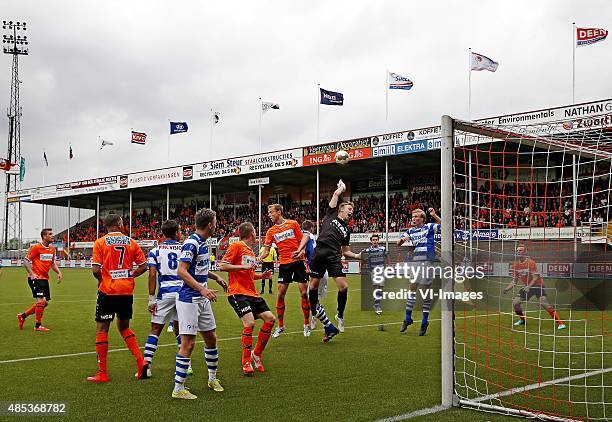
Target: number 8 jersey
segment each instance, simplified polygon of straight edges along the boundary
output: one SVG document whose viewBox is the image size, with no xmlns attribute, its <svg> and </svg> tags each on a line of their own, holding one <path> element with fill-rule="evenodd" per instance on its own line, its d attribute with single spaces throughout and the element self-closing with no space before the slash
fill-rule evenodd
<svg viewBox="0 0 612 422">
<path fill-rule="evenodd" d="M 102 280 L 98 288 L 102 292 L 108 295 L 133 295 L 134 285 L 134 279 L 132 275 L 133 264 L 139 266 L 147 262 L 139 245 L 130 237 L 119 232 L 112 232 L 96 240 L 94 244 L 92 262 L 93 265 L 100 265 L 102 269 Z"/>
<path fill-rule="evenodd" d="M 168 239 L 149 251 L 147 262 L 149 267 L 156 267 L 158 276 L 158 291 L 157 298 L 160 299 L 169 294 L 178 294 L 183 282 L 178 275 L 178 263 L 182 245 L 177 241 Z"/>
</svg>

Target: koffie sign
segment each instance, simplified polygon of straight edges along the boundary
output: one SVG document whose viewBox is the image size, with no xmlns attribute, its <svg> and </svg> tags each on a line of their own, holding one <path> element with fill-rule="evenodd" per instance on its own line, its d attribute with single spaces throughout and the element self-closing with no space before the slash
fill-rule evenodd
<svg viewBox="0 0 612 422">
<path fill-rule="evenodd" d="M 347 151 L 351 160 L 357 160 L 371 158 L 372 156 L 371 139 L 369 138 L 361 138 L 352 140 L 342 141 L 327 144 L 304 147 L 304 166 L 310 166 L 333 163 L 335 151 L 343 150 Z"/>
</svg>

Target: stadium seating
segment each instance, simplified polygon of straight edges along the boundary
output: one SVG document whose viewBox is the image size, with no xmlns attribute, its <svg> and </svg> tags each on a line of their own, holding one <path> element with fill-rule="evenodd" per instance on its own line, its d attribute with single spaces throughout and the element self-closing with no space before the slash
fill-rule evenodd
<svg viewBox="0 0 612 422">
<path fill-rule="evenodd" d="M 472 228 L 529 227 L 565 227 L 573 225 L 573 216 L 571 186 L 570 182 L 558 183 L 520 183 L 509 181 L 491 186 L 483 184 L 473 195 L 472 202 L 480 211 L 478 216 L 474 215 L 475 222 Z M 389 231 L 394 232 L 404 229 L 410 224 L 411 212 L 416 208 L 434 207 L 439 211 L 440 203 L 439 191 L 430 191 L 416 192 L 396 192 L 389 196 Z M 604 221 L 610 177 L 595 178 L 595 186 L 591 186 L 593 179 L 578 184 L 577 225 Z M 381 195 L 370 194 L 352 198 L 355 208 L 351 229 L 356 233 L 381 232 L 385 230 L 385 198 Z M 245 221 L 257 223 L 259 215 L 256 203 L 251 200 L 250 204 L 226 205 L 217 209 L 217 237 L 231 236 L 239 224 Z M 162 239 L 160 227 L 163 217 L 162 206 L 154 206 L 147 210 L 132 211 L 132 237 L 139 239 Z M 280 200 L 285 209 L 285 217 L 301 222 L 306 219 L 316 220 L 316 208 L 312 201 L 299 202 L 287 197 Z M 178 220 L 183 233 L 194 231 L 193 218 L 197 208 L 193 200 L 190 204 L 171 203 L 170 217 Z M 70 241 L 94 241 L 96 235 L 95 218 L 71 226 Z M 466 200 L 462 199 L 456 209 L 457 221 L 466 221 L 460 217 L 467 214 Z M 270 224 L 267 214 L 267 204 L 262 204 L 262 230 L 266 231 Z M 324 215 L 328 199 L 322 199 L 319 205 L 321 219 Z M 124 215 L 125 232 L 129 231 L 129 215 Z M 63 231 L 57 236 L 67 242 L 67 232 Z M 567 198 L 561 204 L 559 197 Z M 585 192 L 593 192 L 587 198 Z M 457 225 L 456 229 L 467 229 Z"/>
</svg>

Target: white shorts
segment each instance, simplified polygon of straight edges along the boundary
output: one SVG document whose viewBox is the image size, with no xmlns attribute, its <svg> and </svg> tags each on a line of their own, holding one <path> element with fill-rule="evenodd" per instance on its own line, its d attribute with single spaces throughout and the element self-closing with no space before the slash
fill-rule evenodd
<svg viewBox="0 0 612 422">
<path fill-rule="evenodd" d="M 433 272 L 432 261 L 412 261 L 408 262 L 408 266 L 414 268 L 414 270 L 411 275 L 411 283 L 413 282 L 423 286 L 431 286 L 433 281 L 433 277 L 427 277 L 427 272 Z M 412 279 L 412 274 L 417 275 Z"/>
<path fill-rule="evenodd" d="M 373 268 L 371 269 L 370 270 L 370 277 L 372 281 L 372 286 L 377 287 L 384 287 L 385 281 L 385 277 L 381 276 L 379 277 L 375 277 L 374 274 L 375 269 Z M 378 281 L 373 281 L 376 279 Z M 381 274 L 383 273 L 381 270 Z"/>
<path fill-rule="evenodd" d="M 216 324 L 210 301 L 208 299 L 204 299 L 204 301 L 192 302 L 183 302 L 179 300 L 176 301 L 176 307 L 179 323 L 179 334 L 183 335 L 195 335 L 199 332 L 203 332 L 215 330 Z"/>
<path fill-rule="evenodd" d="M 176 304 L 178 297 L 178 293 L 171 293 L 163 295 L 162 299 L 156 299 L 157 310 L 155 314 L 151 318 L 151 322 L 157 324 L 165 324 L 178 319 L 177 317 Z"/>
</svg>

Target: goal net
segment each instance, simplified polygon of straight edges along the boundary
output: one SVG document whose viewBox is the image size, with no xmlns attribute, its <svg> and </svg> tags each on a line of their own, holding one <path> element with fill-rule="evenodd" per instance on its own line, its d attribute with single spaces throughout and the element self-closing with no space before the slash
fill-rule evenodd
<svg viewBox="0 0 612 422">
<path fill-rule="evenodd" d="M 454 283 L 454 291 L 482 291 L 484 299 L 477 301 L 454 301 L 454 403 L 479 410 L 555 420 L 612 420 L 612 279 L 612 227 L 610 203 L 612 199 L 612 115 L 592 117 L 588 126 L 571 121 L 549 122 L 545 124 L 497 126 L 452 120 L 453 158 L 453 259 L 456 266 L 470 265 L 481 270 L 481 277 Z"/>
</svg>

